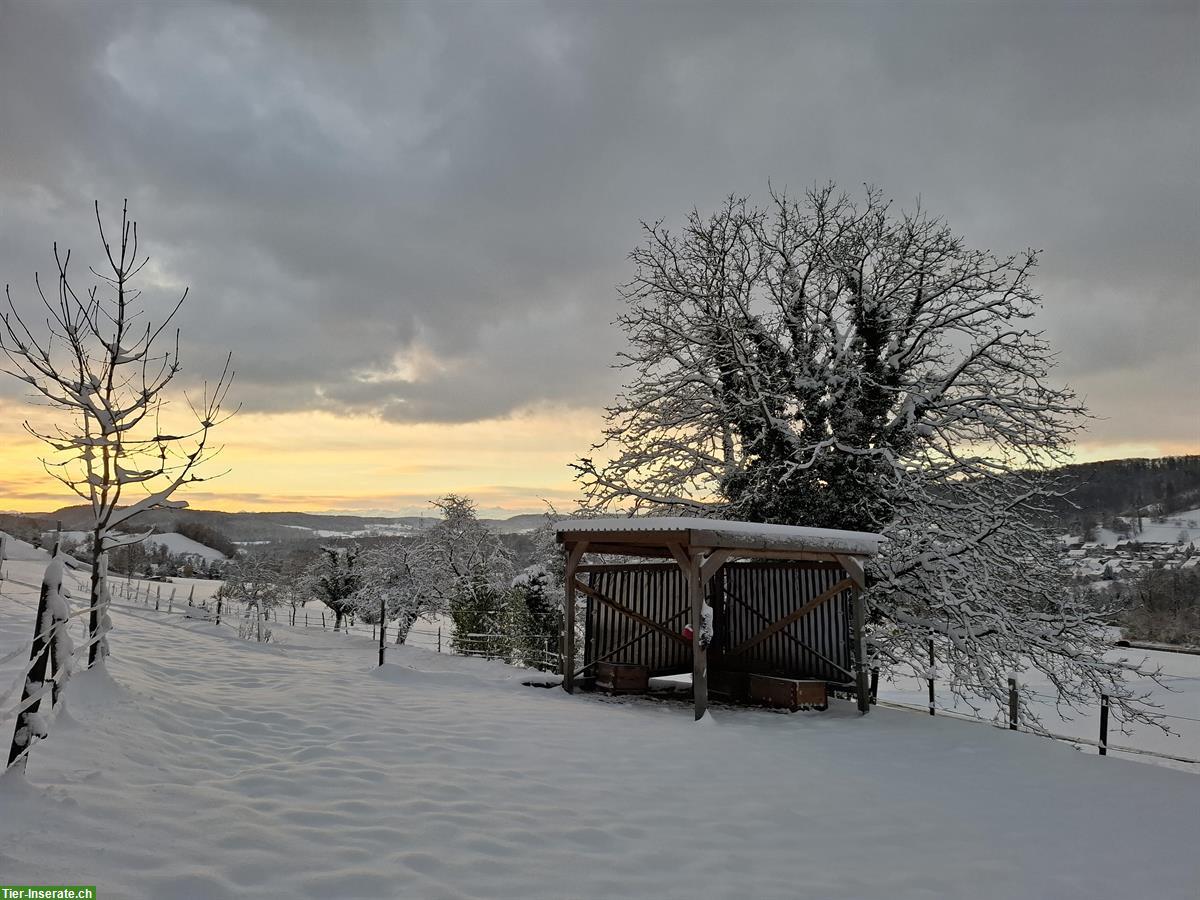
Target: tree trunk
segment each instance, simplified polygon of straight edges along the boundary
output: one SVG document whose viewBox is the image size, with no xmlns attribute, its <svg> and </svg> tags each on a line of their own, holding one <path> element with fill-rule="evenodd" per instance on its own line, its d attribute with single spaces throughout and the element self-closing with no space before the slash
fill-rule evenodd
<svg viewBox="0 0 1200 900">
<path fill-rule="evenodd" d="M 335 624 L 334 631 L 338 632 L 341 628 L 344 615 L 343 611 L 336 609 L 334 610 L 335 618 Z"/>
<path fill-rule="evenodd" d="M 407 635 L 419 616 L 411 613 L 404 613 L 396 620 L 396 637 L 395 644 L 402 645 L 406 643 Z"/>
</svg>

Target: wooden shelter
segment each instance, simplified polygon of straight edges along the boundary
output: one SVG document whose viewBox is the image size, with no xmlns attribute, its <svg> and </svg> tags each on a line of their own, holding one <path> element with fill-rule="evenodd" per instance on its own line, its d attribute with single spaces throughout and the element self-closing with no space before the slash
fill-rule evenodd
<svg viewBox="0 0 1200 900">
<path fill-rule="evenodd" d="M 871 533 L 678 517 L 571 519 L 556 524 L 557 538 L 566 553 L 563 687 L 573 693 L 577 678 L 600 662 L 637 662 L 655 675 L 686 672 L 690 663 L 696 719 L 705 714 L 711 675 L 723 684 L 731 674 L 756 674 L 818 679 L 855 693 L 861 713 L 869 710 L 864 640 L 864 561 L 877 553 L 882 537 Z M 587 596 L 583 667 L 576 669 L 576 593 Z M 647 562 L 583 565 L 584 555 L 631 557 Z M 684 625 L 692 625 L 691 640 L 685 637 Z"/>
</svg>

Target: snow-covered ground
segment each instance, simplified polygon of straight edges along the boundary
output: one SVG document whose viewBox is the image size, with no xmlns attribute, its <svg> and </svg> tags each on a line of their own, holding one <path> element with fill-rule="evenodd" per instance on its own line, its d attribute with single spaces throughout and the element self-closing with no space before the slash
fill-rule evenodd
<svg viewBox="0 0 1200 900">
<path fill-rule="evenodd" d="M 1149 517 L 1144 517 L 1141 531 L 1136 530 L 1136 519 L 1125 517 L 1124 519 L 1134 530 L 1127 538 L 1107 528 L 1098 528 L 1096 534 L 1096 543 L 1107 548 L 1115 548 L 1119 543 L 1127 540 L 1145 543 L 1176 544 L 1194 541 L 1200 543 L 1200 509 L 1194 509 L 1173 514 L 1158 522 Z"/>
<path fill-rule="evenodd" d="M 98 884 L 101 896 L 128 898 L 697 898 L 1196 898 L 1200 863 L 1195 847 L 1200 776 L 1152 765 L 1086 754 L 1063 744 L 962 722 L 880 707 L 862 719 L 845 703 L 820 714 L 717 708 L 711 720 L 693 723 L 688 705 L 642 700 L 620 702 L 522 686 L 516 669 L 417 649 L 389 650 L 389 665 L 377 670 L 370 638 L 273 624 L 278 644 L 239 642 L 233 630 L 117 600 L 108 671 L 79 674 L 67 689 L 67 710 L 31 757 L 27 779 L 0 780 L 0 883 Z M 13 561 L 0 598 L 0 658 L 28 641 L 34 591 L 14 583 L 41 578 L 37 562 Z M 20 669 L 19 660 L 0 667 L 0 685 L 8 686 Z"/>
<path fill-rule="evenodd" d="M 222 561 L 226 559 L 225 554 L 184 535 L 172 532 L 153 534 L 147 537 L 144 543 L 149 546 L 158 546 L 165 547 L 168 553 L 173 556 L 191 556 L 198 557 L 206 561 Z"/>
<path fill-rule="evenodd" d="M 198 557 L 206 561 L 222 561 L 227 558 L 223 553 L 184 535 L 174 532 L 152 533 L 144 541 L 145 546 L 162 546 L 173 556 L 191 556 Z M 60 533 L 61 540 L 75 544 L 84 544 L 91 536 L 89 532 L 79 531 L 65 531 Z M 50 546 L 56 532 L 46 532 L 43 536 L 43 545 Z"/>
</svg>

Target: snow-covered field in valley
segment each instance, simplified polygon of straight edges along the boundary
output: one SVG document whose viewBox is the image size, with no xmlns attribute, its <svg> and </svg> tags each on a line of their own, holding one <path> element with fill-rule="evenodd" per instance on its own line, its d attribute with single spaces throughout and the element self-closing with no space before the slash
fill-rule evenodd
<svg viewBox="0 0 1200 900">
<path fill-rule="evenodd" d="M 389 649 L 389 665 L 377 670 L 370 637 L 274 624 L 275 644 L 239 642 L 234 630 L 116 599 L 108 670 L 81 673 L 68 685 L 66 709 L 31 755 L 27 776 L 0 781 L 0 883 L 96 884 L 101 898 L 752 898 L 1187 898 L 1200 893 L 1200 775 L 1117 758 L 1102 758 L 1028 735 L 880 707 L 862 718 L 843 702 L 820 714 L 719 708 L 698 724 L 685 704 L 645 700 L 621 702 L 523 686 L 514 668 L 416 649 Z M 0 658 L 28 643 L 35 591 L 13 583 L 41 580 L 37 561 L 12 561 L 0 601 Z M 12 684 L 23 662 L 0 666 L 0 686 Z M 11 714 L 0 725 L 9 737 Z"/>
</svg>

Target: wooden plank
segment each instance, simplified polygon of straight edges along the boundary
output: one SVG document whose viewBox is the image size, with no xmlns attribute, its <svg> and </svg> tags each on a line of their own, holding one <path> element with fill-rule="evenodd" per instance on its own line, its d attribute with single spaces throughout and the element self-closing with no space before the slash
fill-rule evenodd
<svg viewBox="0 0 1200 900">
<path fill-rule="evenodd" d="M 681 643 L 687 644 L 686 640 L 682 635 L 673 633 L 658 623 L 624 605 L 575 579 L 574 581 L 576 589 L 592 597 L 617 612 L 630 618 L 648 628 Z"/>
<path fill-rule="evenodd" d="M 852 579 L 848 578 L 839 581 L 833 586 L 815 598 L 780 619 L 729 651 L 730 655 L 738 655 L 760 643 L 804 616 L 814 609 L 836 596 L 841 592 L 856 587 Z"/>
</svg>

